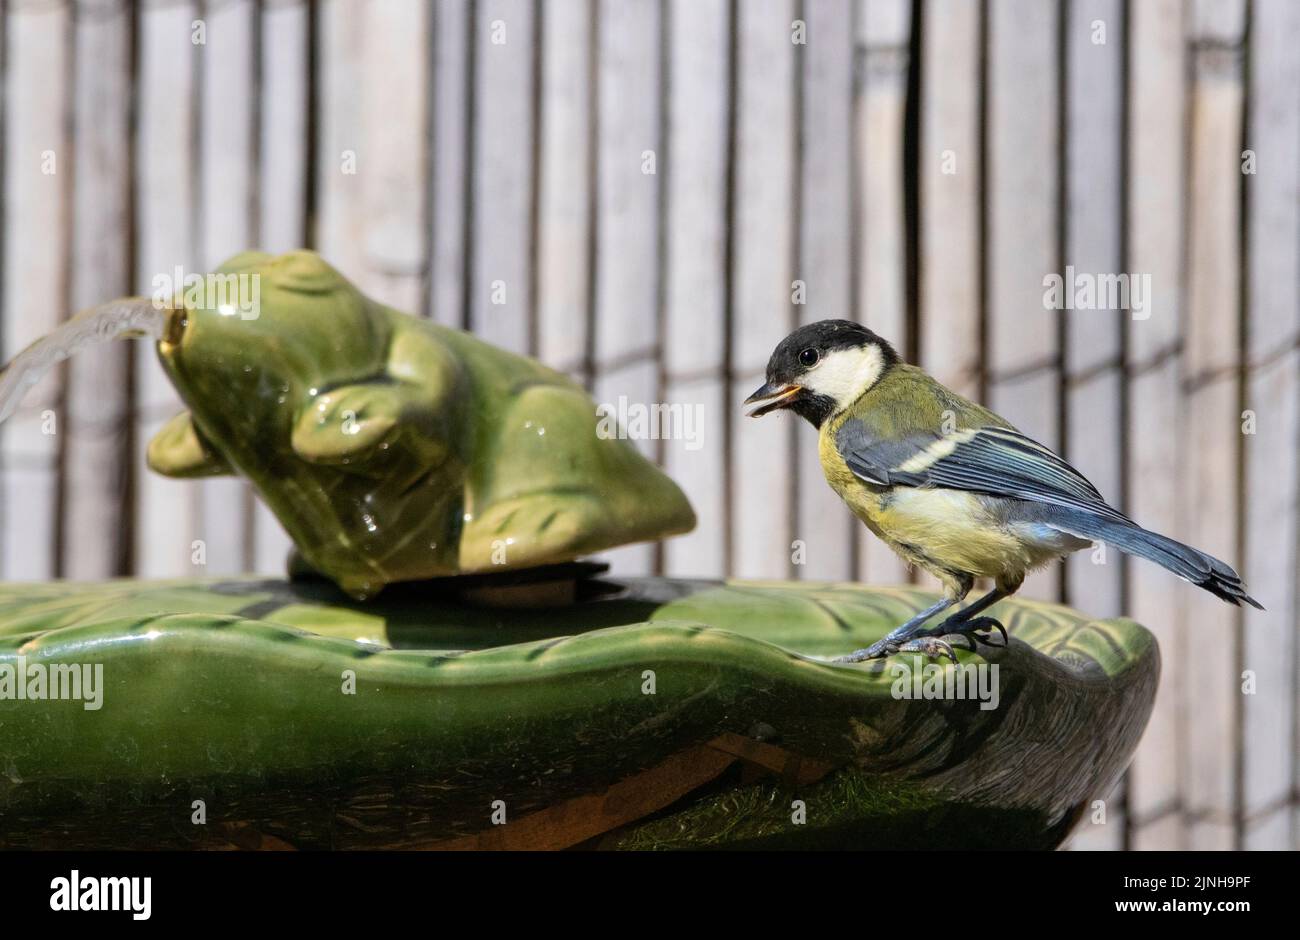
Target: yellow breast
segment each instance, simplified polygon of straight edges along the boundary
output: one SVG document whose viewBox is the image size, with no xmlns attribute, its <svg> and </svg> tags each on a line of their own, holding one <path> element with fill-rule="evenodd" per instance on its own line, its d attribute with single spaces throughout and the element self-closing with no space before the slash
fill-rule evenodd
<svg viewBox="0 0 1300 940">
<path fill-rule="evenodd" d="M 835 446 L 833 422 L 826 422 L 819 439 L 819 457 L 829 484 L 868 528 L 908 562 L 943 577 L 945 572 L 956 572 L 996 578 L 1014 576 L 1046 560 L 1013 529 L 1006 526 L 979 495 L 964 491 L 937 488 L 883 487 L 864 482 L 854 475 Z"/>
<path fill-rule="evenodd" d="M 829 485 L 848 505 L 853 512 L 863 521 L 874 534 L 889 541 L 887 537 L 877 524 L 877 519 L 883 512 L 882 498 L 886 489 L 866 483 L 854 475 L 835 446 L 835 434 L 842 421 L 829 421 L 824 424 L 819 435 L 819 460 Z"/>
</svg>

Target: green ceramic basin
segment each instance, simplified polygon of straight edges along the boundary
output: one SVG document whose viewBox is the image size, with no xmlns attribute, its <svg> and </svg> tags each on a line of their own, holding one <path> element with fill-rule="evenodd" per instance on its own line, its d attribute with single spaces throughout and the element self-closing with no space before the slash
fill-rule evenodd
<svg viewBox="0 0 1300 940">
<path fill-rule="evenodd" d="M 1126 766 L 1150 714 L 1159 672 L 1158 648 L 1150 632 L 1129 620 L 1094 621 L 1061 606 L 1010 600 L 993 609 L 1012 633 L 1010 647 L 962 654 L 957 668 L 906 655 L 850 667 L 825 660 L 869 643 L 933 599 L 927 592 L 851 585 L 586 578 L 576 602 L 548 609 L 505 609 L 467 604 L 438 581 L 392 586 L 375 600 L 359 604 L 327 582 L 247 579 L 0 585 L 0 840 L 6 846 L 221 846 L 323 848 L 1055 847 Z M 45 698 L 17 697 L 21 665 L 31 694 L 35 675 L 46 675 Z M 77 698 L 49 699 L 54 687 L 70 696 L 73 665 L 91 681 Z M 930 697 L 948 677 L 959 678 L 969 697 Z"/>
</svg>

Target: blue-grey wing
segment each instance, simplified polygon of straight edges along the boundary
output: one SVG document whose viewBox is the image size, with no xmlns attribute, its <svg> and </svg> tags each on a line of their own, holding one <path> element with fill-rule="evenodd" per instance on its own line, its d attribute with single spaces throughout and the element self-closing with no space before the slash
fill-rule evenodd
<svg viewBox="0 0 1300 940">
<path fill-rule="evenodd" d="M 1049 449 L 1014 430 L 998 427 L 956 430 L 947 434 L 923 434 L 895 441 L 874 440 L 860 421 L 847 421 L 836 436 L 836 446 L 851 471 L 863 481 L 884 486 L 935 487 L 962 490 L 1077 509 L 1127 521 L 1126 517 L 1111 507 L 1085 477 Z"/>
</svg>

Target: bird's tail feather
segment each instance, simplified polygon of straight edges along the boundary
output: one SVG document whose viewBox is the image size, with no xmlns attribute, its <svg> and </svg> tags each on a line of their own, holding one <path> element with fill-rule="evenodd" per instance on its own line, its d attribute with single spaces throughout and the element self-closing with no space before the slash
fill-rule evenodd
<svg viewBox="0 0 1300 940">
<path fill-rule="evenodd" d="M 1107 518 L 1079 510 L 1064 510 L 1051 524 L 1071 534 L 1107 543 L 1127 553 L 1153 561 L 1179 576 L 1234 605 L 1245 603 L 1263 611 L 1262 605 L 1248 594 L 1240 577 L 1231 566 L 1207 554 L 1173 539 L 1145 529 L 1128 520 Z"/>
</svg>

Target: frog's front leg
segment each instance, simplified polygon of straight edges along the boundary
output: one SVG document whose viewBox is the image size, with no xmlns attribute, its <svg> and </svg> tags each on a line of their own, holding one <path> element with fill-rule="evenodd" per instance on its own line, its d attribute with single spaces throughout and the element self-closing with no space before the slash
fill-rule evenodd
<svg viewBox="0 0 1300 940">
<path fill-rule="evenodd" d="M 372 382 L 338 387 L 313 396 L 301 410 L 294 423 L 291 438 L 292 450 L 301 458 L 314 464 L 337 465 L 366 460 L 394 441 L 397 436 L 402 415 L 411 410 L 408 391 L 397 387 Z"/>
<path fill-rule="evenodd" d="M 147 449 L 147 464 L 153 470 L 165 476 L 177 478 L 195 478 L 219 475 L 230 475 L 236 473 L 224 456 L 217 451 L 195 425 L 190 411 L 185 411 L 170 419 L 151 440 Z"/>
<path fill-rule="evenodd" d="M 438 344 L 428 342 L 421 332 L 404 331 L 393 338 L 386 374 L 374 380 L 334 387 L 317 394 L 304 405 L 294 423 L 291 447 L 299 457 L 313 463 L 329 465 L 363 465 L 371 458 L 377 458 L 400 439 L 425 469 L 441 464 L 460 441 L 460 409 L 464 396 L 465 378 L 460 364 Z"/>
<path fill-rule="evenodd" d="M 369 469 L 382 471 L 386 451 L 393 447 L 401 447 L 404 454 L 413 456 L 421 467 L 428 469 L 444 462 L 452 448 L 447 417 L 423 387 L 404 382 L 379 381 L 340 386 L 317 394 L 304 405 L 294 423 L 291 439 L 292 450 L 304 460 L 321 465 L 347 466 L 360 472 Z"/>
</svg>

